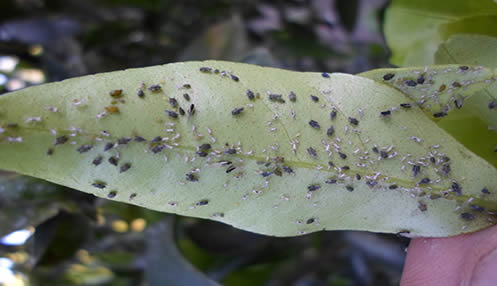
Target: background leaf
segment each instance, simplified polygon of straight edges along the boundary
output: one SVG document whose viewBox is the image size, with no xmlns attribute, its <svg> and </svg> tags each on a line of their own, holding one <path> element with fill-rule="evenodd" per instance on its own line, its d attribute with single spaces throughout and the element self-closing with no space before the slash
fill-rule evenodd
<svg viewBox="0 0 497 286">
<path fill-rule="evenodd" d="M 22 90 L 1 97 L 2 144 L 0 150 L 0 167 L 60 183 L 95 195 L 167 212 L 218 220 L 249 231 L 279 236 L 290 236 L 331 229 L 354 229 L 387 232 L 408 232 L 412 235 L 445 236 L 476 230 L 493 224 L 493 210 L 497 209 L 494 188 L 497 184 L 496 168 L 464 147 L 432 122 L 420 108 L 399 91 L 369 79 L 345 74 L 300 73 L 227 62 L 206 61 L 174 64 L 95 75 Z M 127 141 L 141 135 L 147 142 Z M 411 108 L 399 109 L 399 104 L 411 103 Z M 255 95 L 253 101 L 246 95 L 249 88 Z M 288 97 L 292 91 L 296 94 L 295 102 Z M 485 188 L 491 189 L 489 195 L 480 193 Z M 210 143 L 211 149 L 199 146 Z M 187 112 L 180 115 L 180 106 Z M 334 133 L 328 131 L 332 124 Z"/>
</svg>

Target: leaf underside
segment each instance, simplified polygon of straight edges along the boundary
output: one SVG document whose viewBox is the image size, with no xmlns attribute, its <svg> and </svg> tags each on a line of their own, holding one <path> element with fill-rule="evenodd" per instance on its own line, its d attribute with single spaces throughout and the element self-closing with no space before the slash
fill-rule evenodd
<svg viewBox="0 0 497 286">
<path fill-rule="evenodd" d="M 398 85 L 394 87 L 363 77 L 344 74 L 302 73 L 229 62 L 206 61 L 181 63 L 93 75 L 25 89 L 0 97 L 0 168 L 44 179 L 102 197 L 137 205 L 160 211 L 216 220 L 250 231 L 274 236 L 293 236 L 323 230 L 350 229 L 409 234 L 413 236 L 448 236 L 484 228 L 495 223 L 494 213 L 497 209 L 497 171 L 491 158 L 479 157 L 438 126 L 432 114 L 450 102 L 450 97 L 440 95 L 440 104 L 423 105 L 409 87 L 406 95 Z M 445 66 L 432 69 L 451 69 L 449 78 L 442 77 L 443 73 L 434 74 L 426 88 L 457 78 L 474 81 L 461 87 L 464 96 L 495 83 L 495 71 L 472 66 L 462 70 L 457 66 Z"/>
</svg>

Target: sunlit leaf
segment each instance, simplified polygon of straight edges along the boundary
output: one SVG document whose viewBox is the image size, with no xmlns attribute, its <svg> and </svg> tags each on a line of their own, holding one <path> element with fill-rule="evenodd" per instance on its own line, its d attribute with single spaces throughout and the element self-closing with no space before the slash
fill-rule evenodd
<svg viewBox="0 0 497 286">
<path fill-rule="evenodd" d="M 4 130 L 0 138 L 0 167 L 63 184 L 88 193 L 161 211 L 221 221 L 249 231 L 278 236 L 292 236 L 321 230 L 348 229 L 409 233 L 413 235 L 444 236 L 477 230 L 494 224 L 493 211 L 497 210 L 497 170 L 490 163 L 476 155 L 435 124 L 432 113 L 428 113 L 416 104 L 417 100 L 392 87 L 363 77 L 344 74 L 301 73 L 227 62 L 206 61 L 182 63 L 94 75 L 26 89 L 0 97 L 0 124 Z M 485 87 L 494 74 L 493 70 L 469 66 L 460 73 L 455 66 L 447 66 L 453 76 L 439 80 L 458 80 L 462 84 L 473 77 L 476 82 L 463 87 L 468 90 Z"/>
</svg>

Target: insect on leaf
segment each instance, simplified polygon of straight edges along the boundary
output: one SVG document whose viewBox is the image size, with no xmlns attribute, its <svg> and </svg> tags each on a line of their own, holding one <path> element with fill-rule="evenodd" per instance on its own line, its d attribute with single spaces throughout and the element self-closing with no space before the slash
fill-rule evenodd
<svg viewBox="0 0 497 286">
<path fill-rule="evenodd" d="M 497 170 L 490 163 L 462 145 L 433 121 L 432 115 L 416 104 L 417 99 L 387 85 L 364 77 L 345 74 L 303 73 L 229 62 L 207 61 L 180 63 L 87 76 L 25 89 L 0 97 L 0 168 L 38 177 L 101 197 L 133 204 L 160 211 L 216 220 L 250 231 L 275 236 L 294 236 L 322 230 L 351 229 L 410 234 L 414 236 L 446 236 L 475 231 L 495 223 L 494 213 L 497 209 Z M 476 79 L 493 76 L 491 70 L 481 69 L 481 75 L 470 73 Z M 119 98 L 111 97 L 120 89 Z"/>
</svg>

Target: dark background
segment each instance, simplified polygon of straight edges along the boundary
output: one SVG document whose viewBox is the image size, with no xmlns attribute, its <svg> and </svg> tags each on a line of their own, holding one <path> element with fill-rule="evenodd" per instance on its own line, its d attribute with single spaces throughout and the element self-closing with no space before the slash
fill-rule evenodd
<svg viewBox="0 0 497 286">
<path fill-rule="evenodd" d="M 241 231 L 219 223 L 165 214 L 105 200 L 38 180 L 0 172 L 0 237 L 20 228 L 35 232 L 24 245 L 0 244 L 0 256 L 15 262 L 9 271 L 26 285 L 217 285 L 293 285 L 297 286 L 340 285 L 398 285 L 408 240 L 392 235 L 345 231 L 322 232 L 294 238 L 274 238 Z M 295 70 L 357 73 L 371 69 L 388 66 L 389 53 L 382 34 L 383 16 L 388 0 L 349 0 L 239 1 L 108 0 L 0 0 L 0 94 L 36 84 L 89 74 L 189 60 L 216 59 L 235 61 Z"/>
</svg>

